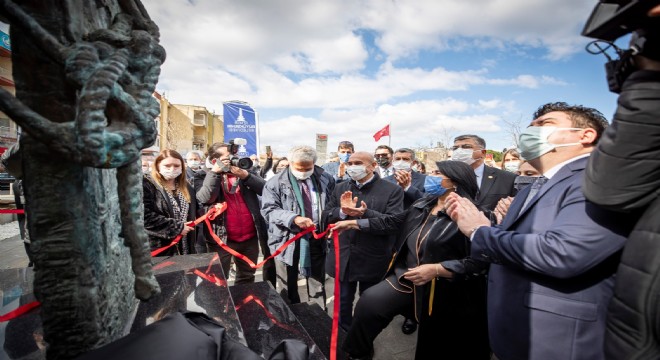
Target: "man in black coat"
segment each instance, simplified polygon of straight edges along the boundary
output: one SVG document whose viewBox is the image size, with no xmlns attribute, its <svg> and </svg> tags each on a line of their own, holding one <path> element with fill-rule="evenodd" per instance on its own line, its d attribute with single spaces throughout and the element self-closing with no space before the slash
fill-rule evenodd
<svg viewBox="0 0 660 360">
<path fill-rule="evenodd" d="M 483 209 L 493 211 L 500 199 L 515 195 L 514 181 L 516 177 L 516 174 L 485 165 L 484 160 L 486 152 L 486 144 L 484 139 L 476 135 L 462 135 L 454 138 L 454 144 L 452 148 L 452 160 L 465 162 L 474 169 L 477 176 L 477 183 L 480 189 L 476 200 L 476 204 Z"/>
<path fill-rule="evenodd" d="M 257 175 L 235 166 L 231 166 L 229 162 L 230 153 L 228 144 L 220 143 L 214 143 L 209 149 L 208 157 L 213 167 L 208 171 L 201 188 L 197 193 L 197 200 L 203 205 L 207 207 L 217 203 L 227 202 L 227 209 L 223 214 L 212 221 L 213 231 L 221 240 L 234 250 L 246 256 L 256 264 L 260 247 L 264 258 L 271 256 L 267 243 L 267 229 L 265 221 L 261 215 L 258 195 L 261 195 L 266 181 Z M 257 270 L 252 268 L 242 260 L 236 259 L 236 284 L 254 282 L 254 274 Z M 207 243 L 209 250 L 218 252 L 225 275 L 228 279 L 232 255 L 220 247 L 211 237 L 207 235 Z M 275 286 L 276 277 L 274 263 L 269 261 L 263 265 L 263 279 Z"/>
<path fill-rule="evenodd" d="M 393 255 L 393 248 L 397 235 L 377 235 L 351 230 L 340 233 L 340 274 L 335 274 L 335 254 L 332 244 L 326 258 L 326 271 L 331 276 L 339 276 L 341 289 L 340 310 L 340 324 L 345 330 L 350 327 L 352 320 L 353 303 L 358 284 L 361 293 L 381 280 L 386 272 Z M 396 214 L 403 211 L 403 190 L 397 185 L 381 179 L 375 171 L 377 164 L 372 155 L 366 152 L 357 152 L 351 155 L 346 165 L 346 172 L 352 179 L 338 184 L 324 213 L 325 223 L 329 224 L 340 220 L 378 217 L 384 215 Z"/>
<path fill-rule="evenodd" d="M 657 194 L 660 187 L 660 76 L 660 55 L 656 61 L 639 55 L 635 59 L 635 65 L 639 70 L 632 73 L 623 85 L 618 101 L 618 107 L 612 125 L 606 129 L 587 166 L 583 189 L 586 197 L 595 203 L 614 210 L 641 215 L 626 243 L 618 269 L 613 298 L 609 305 L 605 342 L 606 359 L 660 359 L 660 250 L 660 199 Z M 660 15 L 660 6 L 653 10 Z"/>
</svg>

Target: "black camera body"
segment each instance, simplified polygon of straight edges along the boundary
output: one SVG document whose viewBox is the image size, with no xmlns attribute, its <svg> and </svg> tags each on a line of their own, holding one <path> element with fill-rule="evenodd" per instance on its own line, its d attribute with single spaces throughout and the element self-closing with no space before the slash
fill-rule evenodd
<svg viewBox="0 0 660 360">
<path fill-rule="evenodd" d="M 600 0 L 591 14 L 581 34 L 599 40 L 591 44 L 595 46 L 599 51 L 589 51 L 593 53 L 603 53 L 609 61 L 605 64 L 608 84 L 611 92 L 620 93 L 624 81 L 636 68 L 633 59 L 634 55 L 642 55 L 656 61 L 660 61 L 660 18 L 652 18 L 647 15 L 649 11 L 656 6 L 660 5 L 660 0 Z M 629 50 L 622 51 L 612 43 L 620 37 L 632 32 L 633 34 Z M 616 50 L 618 58 L 612 59 L 598 44 L 600 40 Z"/>
<path fill-rule="evenodd" d="M 228 149 L 230 154 L 229 160 L 231 165 L 247 170 L 251 169 L 253 166 L 252 160 L 248 157 L 242 157 L 237 156 L 241 145 L 246 145 L 247 141 L 245 139 L 237 138 L 229 141 L 229 145 Z"/>
</svg>

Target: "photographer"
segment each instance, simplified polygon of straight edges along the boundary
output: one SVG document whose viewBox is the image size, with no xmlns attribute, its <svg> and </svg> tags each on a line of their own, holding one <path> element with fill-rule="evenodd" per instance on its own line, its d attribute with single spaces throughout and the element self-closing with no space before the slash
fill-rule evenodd
<svg viewBox="0 0 660 360">
<path fill-rule="evenodd" d="M 589 200 L 614 210 L 631 213 L 637 212 L 641 215 L 626 243 L 616 277 L 615 294 L 609 306 L 605 345 L 605 351 L 607 359 L 660 359 L 660 316 L 658 312 L 660 305 L 660 224 L 658 217 L 660 206 L 658 194 L 660 187 L 660 55 L 660 43 L 653 32 L 647 31 L 652 37 L 646 38 L 643 47 L 633 59 L 633 71 L 623 83 L 618 101 L 618 107 L 612 125 L 605 132 L 587 167 L 584 185 L 584 193 Z M 660 6 L 655 6 L 646 14 L 652 17 L 660 16 Z M 629 20 L 636 25 L 638 21 L 644 17 Z M 638 36 L 633 36 L 633 42 L 637 41 Z"/>
<path fill-rule="evenodd" d="M 264 257 L 270 256 L 267 244 L 266 224 L 260 213 L 260 205 L 257 195 L 261 196 L 264 187 L 265 181 L 256 174 L 250 173 L 246 169 L 252 167 L 252 163 L 247 159 L 239 159 L 235 156 L 236 152 L 236 145 L 231 144 L 217 143 L 212 144 L 208 152 L 208 157 L 212 168 L 208 171 L 201 188 L 197 193 L 197 198 L 200 203 L 208 207 L 221 202 L 227 202 L 227 210 L 212 222 L 213 232 L 232 249 L 246 256 L 256 264 L 260 246 Z M 252 268 L 241 259 L 235 260 L 237 270 L 235 284 L 254 282 L 256 269 Z M 228 279 L 231 262 L 233 256 L 218 245 L 207 234 L 207 244 L 210 251 L 215 251 L 219 254 L 224 274 Z M 274 265 L 269 261 L 263 266 L 263 279 L 275 285 L 275 272 Z"/>
</svg>

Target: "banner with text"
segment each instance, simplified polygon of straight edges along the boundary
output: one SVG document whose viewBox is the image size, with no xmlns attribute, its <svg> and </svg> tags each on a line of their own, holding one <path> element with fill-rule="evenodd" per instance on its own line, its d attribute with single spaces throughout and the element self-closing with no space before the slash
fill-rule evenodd
<svg viewBox="0 0 660 360">
<path fill-rule="evenodd" d="M 259 146 L 258 141 L 257 118 L 256 112 L 248 103 L 244 102 L 223 102 L 224 132 L 224 138 L 226 143 L 233 139 L 242 138 L 246 140 L 247 144 L 239 147 L 238 157 L 248 157 L 253 154 L 258 154 L 258 150 Z"/>
</svg>

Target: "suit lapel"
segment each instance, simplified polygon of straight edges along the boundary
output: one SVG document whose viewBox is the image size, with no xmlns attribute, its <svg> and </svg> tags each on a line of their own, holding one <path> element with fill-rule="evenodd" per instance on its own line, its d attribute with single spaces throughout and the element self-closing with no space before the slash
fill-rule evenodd
<svg viewBox="0 0 660 360">
<path fill-rule="evenodd" d="M 552 188 L 566 179 L 570 177 L 577 171 L 583 170 L 589 158 L 585 158 L 579 159 L 565 165 L 545 184 L 541 188 L 535 196 L 530 201 L 527 207 L 520 212 L 518 208 L 518 214 L 512 222 L 516 221 L 529 211 L 539 200 L 543 196 Z M 524 192 L 525 196 L 520 203 L 522 205 L 532 186 L 528 186 Z"/>
<path fill-rule="evenodd" d="M 480 189 L 479 190 L 479 194 L 478 201 L 481 202 L 486 194 L 487 195 L 496 179 L 496 174 L 490 166 L 484 166 L 483 176 L 482 176 Z"/>
</svg>

